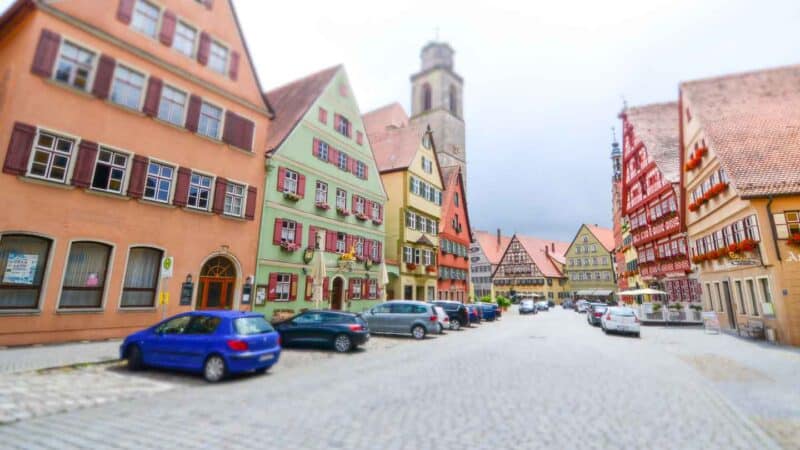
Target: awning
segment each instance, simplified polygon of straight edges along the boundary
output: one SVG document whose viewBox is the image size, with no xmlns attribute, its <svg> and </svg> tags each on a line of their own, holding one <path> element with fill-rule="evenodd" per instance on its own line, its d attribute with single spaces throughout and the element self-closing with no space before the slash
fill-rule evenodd
<svg viewBox="0 0 800 450">
<path fill-rule="evenodd" d="M 647 288 L 642 289 L 630 290 L 622 291 L 617 293 L 618 296 L 628 296 L 649 295 L 667 295 L 667 293 L 663 291 Z"/>
<path fill-rule="evenodd" d="M 611 295 L 613 291 L 611 290 L 607 290 L 597 289 L 595 290 L 581 290 L 577 291 L 576 295 L 579 296 L 598 296 L 603 297 Z"/>
</svg>

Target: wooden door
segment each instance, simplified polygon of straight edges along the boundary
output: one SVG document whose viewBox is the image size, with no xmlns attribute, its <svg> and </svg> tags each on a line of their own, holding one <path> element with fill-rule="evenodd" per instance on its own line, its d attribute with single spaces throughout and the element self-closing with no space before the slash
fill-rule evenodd
<svg viewBox="0 0 800 450">
<path fill-rule="evenodd" d="M 200 304 L 198 309 L 230 309 L 232 305 L 230 301 L 233 293 L 233 285 L 234 279 L 226 277 L 201 277 L 200 280 L 203 287 Z"/>
</svg>

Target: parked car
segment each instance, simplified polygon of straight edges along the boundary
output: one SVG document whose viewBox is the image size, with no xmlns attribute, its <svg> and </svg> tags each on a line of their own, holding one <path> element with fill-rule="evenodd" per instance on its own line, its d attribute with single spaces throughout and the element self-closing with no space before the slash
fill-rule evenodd
<svg viewBox="0 0 800 450">
<path fill-rule="evenodd" d="M 584 300 L 578 300 L 575 305 L 575 311 L 578 313 L 583 313 L 587 312 L 588 306 L 588 301 Z"/>
<path fill-rule="evenodd" d="M 590 303 L 588 307 L 587 314 L 587 323 L 593 326 L 599 326 L 601 322 L 601 317 L 608 307 L 605 303 Z"/>
<path fill-rule="evenodd" d="M 482 319 L 482 309 L 474 304 L 466 305 L 468 309 L 470 323 L 481 323 Z"/>
<path fill-rule="evenodd" d="M 439 332 L 439 320 L 433 305 L 424 302 L 409 300 L 394 300 L 374 306 L 361 315 L 367 321 L 371 333 L 396 334 L 410 334 L 416 339 L 424 339 L 427 334 Z"/>
<path fill-rule="evenodd" d="M 365 320 L 358 314 L 340 311 L 325 311 L 309 310 L 273 325 L 280 335 L 284 346 L 322 345 L 331 347 L 338 352 L 347 352 L 369 341 L 369 328 Z"/>
<path fill-rule="evenodd" d="M 574 309 L 574 305 L 572 301 L 570 300 L 564 300 L 561 305 L 563 309 Z"/>
<path fill-rule="evenodd" d="M 443 334 L 445 329 L 449 329 L 450 325 L 450 321 L 449 317 L 445 311 L 441 306 L 434 306 L 434 309 L 437 315 L 438 320 L 439 324 L 439 329 L 438 334 Z"/>
<path fill-rule="evenodd" d="M 519 307 L 519 314 L 537 314 L 537 309 L 533 300 L 522 300 Z"/>
<path fill-rule="evenodd" d="M 498 305 L 491 303 L 479 302 L 475 304 L 481 309 L 482 319 L 489 321 L 493 321 L 497 320 L 498 316 L 498 309 L 499 309 Z"/>
<path fill-rule="evenodd" d="M 536 306 L 539 311 L 549 311 L 549 303 L 545 300 L 541 301 L 536 302 Z"/>
<path fill-rule="evenodd" d="M 434 305 L 442 307 L 449 318 L 450 330 L 457 330 L 461 328 L 461 326 L 469 326 L 470 321 L 469 316 L 469 312 L 467 306 L 457 301 L 448 301 L 441 300 L 432 302 Z"/>
<path fill-rule="evenodd" d="M 548 305 L 550 308 L 554 308 L 555 306 L 555 302 L 552 300 L 547 300 L 548 304 Z"/>
<path fill-rule="evenodd" d="M 252 371 L 263 373 L 278 361 L 281 350 L 279 335 L 261 314 L 233 311 L 191 311 L 168 318 L 155 325 L 127 336 L 120 346 L 120 357 L 127 360 L 129 369 L 138 370 L 148 367 L 157 367 L 202 373 L 208 382 L 217 382 L 232 374 Z"/>
<path fill-rule="evenodd" d="M 640 321 L 634 309 L 624 307 L 609 307 L 601 318 L 601 327 L 605 333 L 616 332 L 633 334 L 636 337 L 640 337 Z"/>
</svg>

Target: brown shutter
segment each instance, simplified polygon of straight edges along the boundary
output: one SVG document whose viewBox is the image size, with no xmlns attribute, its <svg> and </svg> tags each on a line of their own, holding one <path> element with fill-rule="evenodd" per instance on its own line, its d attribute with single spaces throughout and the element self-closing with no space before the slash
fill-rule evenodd
<svg viewBox="0 0 800 450">
<path fill-rule="evenodd" d="M 235 50 L 231 52 L 230 64 L 229 69 L 229 75 L 232 80 L 238 80 L 238 74 L 240 58 L 240 54 Z"/>
<path fill-rule="evenodd" d="M 197 132 L 198 128 L 199 118 L 202 101 L 201 97 L 195 95 L 191 95 L 189 100 L 189 104 L 187 110 L 187 115 L 186 119 L 185 128 L 192 132 Z"/>
<path fill-rule="evenodd" d="M 252 151 L 252 146 L 254 131 L 254 123 L 247 119 L 240 117 L 239 120 L 240 135 L 239 142 L 239 148 L 249 151 Z"/>
<path fill-rule="evenodd" d="M 162 16 L 162 20 L 161 29 L 159 35 L 159 39 L 163 44 L 167 46 L 171 46 L 173 42 L 173 39 L 176 27 L 176 16 L 174 12 L 170 10 L 166 10 Z"/>
<path fill-rule="evenodd" d="M 275 300 L 277 297 L 277 291 L 278 273 L 270 273 L 269 277 L 268 288 L 268 292 L 267 296 L 268 300 Z"/>
<path fill-rule="evenodd" d="M 191 173 L 191 169 L 184 167 L 180 167 L 177 172 L 177 178 L 175 191 L 173 199 L 173 204 L 177 206 L 182 207 L 187 205 L 188 196 Z"/>
<path fill-rule="evenodd" d="M 323 281 L 323 296 L 326 300 L 328 298 L 329 294 L 329 277 L 325 277 Z"/>
<path fill-rule="evenodd" d="M 305 300 L 307 301 L 311 300 L 312 296 L 313 282 L 313 277 L 311 276 L 306 276 L 305 291 Z"/>
<path fill-rule="evenodd" d="M 158 114 L 159 105 L 163 83 L 161 79 L 151 76 L 148 81 L 147 91 L 143 107 L 143 112 L 147 115 L 153 117 Z"/>
<path fill-rule="evenodd" d="M 55 61 L 60 43 L 60 35 L 48 29 L 42 29 L 35 53 L 31 70 L 32 73 L 48 78 L 52 76 Z"/>
<path fill-rule="evenodd" d="M 225 143 L 232 145 L 238 146 L 237 132 L 239 117 L 238 115 L 229 110 L 225 114 L 225 121 L 222 139 Z"/>
<path fill-rule="evenodd" d="M 135 155 L 132 164 L 130 180 L 129 179 L 128 195 L 133 198 L 142 198 L 144 191 L 144 187 L 146 176 L 146 172 L 148 161 L 146 157 L 139 155 Z"/>
<path fill-rule="evenodd" d="M 222 214 L 224 210 L 224 201 L 226 192 L 227 184 L 227 180 L 222 177 L 217 177 L 215 183 L 214 201 L 213 202 L 212 211 L 217 214 Z"/>
<path fill-rule="evenodd" d="M 283 225 L 283 219 L 279 218 L 276 218 L 274 223 L 273 236 L 273 245 L 280 245 L 281 241 L 281 236 Z"/>
<path fill-rule="evenodd" d="M 96 160 L 98 149 L 98 144 L 87 140 L 82 140 L 80 143 L 72 178 L 72 185 L 83 188 L 89 187 L 91 180 L 94 165 Z"/>
<path fill-rule="evenodd" d="M 27 168 L 36 132 L 36 127 L 26 124 L 20 122 L 16 122 L 13 127 L 3 167 L 3 172 L 14 175 L 23 175 L 27 172 Z"/>
<path fill-rule="evenodd" d="M 245 214 L 245 218 L 249 220 L 253 220 L 255 216 L 256 205 L 257 199 L 257 188 L 254 186 L 249 186 L 247 196 Z"/>
<path fill-rule="evenodd" d="M 200 35 L 197 57 L 198 62 L 202 65 L 207 65 L 209 56 L 211 42 L 211 38 L 209 34 L 203 31 Z"/>
<path fill-rule="evenodd" d="M 103 54 L 99 59 L 93 86 L 92 91 L 93 95 L 99 98 L 104 99 L 108 98 L 109 93 L 115 67 L 115 59 L 109 55 Z"/>
<path fill-rule="evenodd" d="M 120 0 L 117 13 L 117 19 L 126 24 L 131 24 L 133 9 L 135 0 Z"/>
</svg>

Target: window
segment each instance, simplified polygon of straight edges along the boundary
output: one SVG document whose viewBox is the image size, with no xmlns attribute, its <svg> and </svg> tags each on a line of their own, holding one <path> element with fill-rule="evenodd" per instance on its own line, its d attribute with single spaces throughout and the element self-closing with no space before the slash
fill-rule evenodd
<svg viewBox="0 0 800 450">
<path fill-rule="evenodd" d="M 423 170 L 427 173 L 432 173 L 432 161 L 423 156 L 422 157 L 422 166 Z"/>
<path fill-rule="evenodd" d="M 224 201 L 224 214 L 237 217 L 241 217 L 243 214 L 243 207 L 245 196 L 245 186 L 239 184 L 227 182 L 226 193 Z"/>
<path fill-rule="evenodd" d="M 418 264 L 420 264 L 421 258 L 421 250 L 416 248 L 415 248 L 413 250 L 413 263 Z"/>
<path fill-rule="evenodd" d="M 318 204 L 327 204 L 328 186 L 327 184 L 321 181 L 316 181 L 316 187 L 315 202 Z"/>
<path fill-rule="evenodd" d="M 208 65 L 213 70 L 221 74 L 226 74 L 228 63 L 228 49 L 224 46 L 214 40 L 211 44 Z"/>
<path fill-rule="evenodd" d="M 369 280 L 368 283 L 368 294 L 369 298 L 377 298 L 377 280 Z"/>
<path fill-rule="evenodd" d="M 156 329 L 157 333 L 164 334 L 183 334 L 187 328 L 193 316 L 189 315 L 183 315 L 170 320 L 166 322 L 161 325 Z"/>
<path fill-rule="evenodd" d="M 144 195 L 145 199 L 166 203 L 169 202 L 173 172 L 174 171 L 172 167 L 151 161 L 149 164 Z"/>
<path fill-rule="evenodd" d="M 37 309 L 41 295 L 42 284 L 47 265 L 49 253 L 52 241 L 41 237 L 18 234 L 8 234 L 0 236 L 0 310 Z"/>
<path fill-rule="evenodd" d="M 735 290 L 738 297 L 739 302 L 740 314 L 746 314 L 747 310 L 745 304 L 745 300 L 744 293 L 741 280 L 735 280 L 734 283 Z"/>
<path fill-rule="evenodd" d="M 94 61 L 94 53 L 71 43 L 64 41 L 61 47 L 60 53 L 55 72 L 55 79 L 81 90 L 87 90 Z"/>
<path fill-rule="evenodd" d="M 417 219 L 417 229 L 422 232 L 425 232 L 427 228 L 428 220 L 427 218 L 422 216 L 418 216 Z"/>
<path fill-rule="evenodd" d="M 420 180 L 414 177 L 411 177 L 410 184 L 410 191 L 415 194 L 420 195 L 421 191 L 420 184 Z"/>
<path fill-rule="evenodd" d="M 186 102 L 186 93 L 165 85 L 162 90 L 158 113 L 158 118 L 178 126 L 183 126 L 184 122 L 184 114 Z"/>
<path fill-rule="evenodd" d="M 187 206 L 202 210 L 207 210 L 209 205 L 209 200 L 210 196 L 212 177 L 201 174 L 193 173 L 191 174 L 188 197 Z"/>
<path fill-rule="evenodd" d="M 432 265 L 433 263 L 433 252 L 429 250 L 424 250 L 423 255 L 423 264 L 426 265 Z"/>
<path fill-rule="evenodd" d="M 453 198 L 454 200 L 454 204 L 457 208 L 459 205 L 459 195 L 458 193 L 454 193 L 454 197 Z"/>
<path fill-rule="evenodd" d="M 337 208 L 342 210 L 346 210 L 347 198 L 347 192 L 341 189 L 337 188 L 336 195 L 336 206 Z"/>
<path fill-rule="evenodd" d="M 218 138 L 221 125 L 222 113 L 222 109 L 207 103 L 203 102 L 201 107 L 198 128 L 198 133 L 214 139 Z"/>
<path fill-rule="evenodd" d="M 137 0 L 133 12 L 132 22 L 131 23 L 133 28 L 155 39 L 156 35 L 160 12 L 159 8 L 149 2 L 142 0 Z"/>
<path fill-rule="evenodd" d="M 59 303 L 59 308 L 102 308 L 102 300 L 111 250 L 109 245 L 93 242 L 75 242 L 71 245 L 63 282 L 62 291 Z"/>
<path fill-rule="evenodd" d="M 183 22 L 178 21 L 173 41 L 173 48 L 179 52 L 190 58 L 194 56 L 194 48 L 196 39 L 197 31 L 192 27 Z"/>
<path fill-rule="evenodd" d="M 376 261 L 380 259 L 379 249 L 379 245 L 377 241 L 373 243 L 371 247 L 371 258 Z"/>
<path fill-rule="evenodd" d="M 409 263 L 413 263 L 413 248 L 409 247 L 404 247 L 404 252 L 403 254 L 404 258 L 404 262 Z"/>
<path fill-rule="evenodd" d="M 351 135 L 351 124 L 348 119 L 342 116 L 338 116 L 339 118 L 336 129 L 341 134 L 348 137 Z"/>
<path fill-rule="evenodd" d="M 422 111 L 429 111 L 432 106 L 432 96 L 430 84 L 426 83 L 422 85 Z"/>
<path fill-rule="evenodd" d="M 280 301 L 288 301 L 290 298 L 291 276 L 290 274 L 284 274 L 282 273 L 277 275 L 276 295 L 275 300 Z"/>
<path fill-rule="evenodd" d="M 35 145 L 29 174 L 32 176 L 59 182 L 65 182 L 71 158 L 74 142 L 70 140 L 46 133 L 40 131 Z"/>
<path fill-rule="evenodd" d="M 329 155 L 329 147 L 327 143 L 323 141 L 319 141 L 318 156 L 319 158 L 324 161 L 328 161 Z"/>
<path fill-rule="evenodd" d="M 377 221 L 379 221 L 381 217 L 381 210 L 382 206 L 381 205 L 377 203 L 373 203 L 372 206 L 372 220 Z"/>
<path fill-rule="evenodd" d="M 120 307 L 151 307 L 155 306 L 156 293 L 160 271 L 160 266 L 163 254 L 162 250 L 145 247 L 131 248 L 128 259 Z"/>
<path fill-rule="evenodd" d="M 339 253 L 345 253 L 346 251 L 346 234 L 344 233 L 339 232 L 338 234 L 337 232 L 336 245 L 336 252 Z"/>
<path fill-rule="evenodd" d="M 715 282 L 716 296 L 718 300 L 718 310 L 719 312 L 723 312 L 724 310 L 722 298 L 722 293 L 721 291 L 719 282 Z"/>
<path fill-rule="evenodd" d="M 299 175 L 297 172 L 287 169 L 285 171 L 283 188 L 283 192 L 287 193 L 298 194 L 298 185 Z"/>
<path fill-rule="evenodd" d="M 345 153 L 339 152 L 338 157 L 338 168 L 342 170 L 347 170 L 348 164 L 348 157 Z"/>
<path fill-rule="evenodd" d="M 365 200 L 364 198 L 359 196 L 355 196 L 354 201 L 354 208 L 356 213 L 359 214 L 364 214 L 365 212 Z"/>
<path fill-rule="evenodd" d="M 293 221 L 285 220 L 282 221 L 281 236 L 281 243 L 292 243 L 296 242 L 296 233 L 297 223 Z"/>
<path fill-rule="evenodd" d="M 360 238 L 360 237 L 355 239 L 355 254 L 361 257 L 365 256 L 364 253 L 364 242 L 363 238 Z"/>
<path fill-rule="evenodd" d="M 406 224 L 407 228 L 414 229 L 416 229 L 416 215 L 414 212 L 408 211 L 406 213 Z"/>
<path fill-rule="evenodd" d="M 711 285 L 707 282 L 705 285 L 706 288 L 707 300 L 708 301 L 706 310 L 710 310 L 713 311 L 714 309 L 713 297 L 713 293 L 711 289 Z"/>
<path fill-rule="evenodd" d="M 356 175 L 358 178 L 362 178 L 362 179 L 366 177 L 366 165 L 362 162 L 357 160 L 356 165 Z"/>
<path fill-rule="evenodd" d="M 597 248 L 595 244 L 592 244 L 591 247 L 591 252 L 594 253 L 597 251 Z"/>
<path fill-rule="evenodd" d="M 113 151 L 105 148 L 101 148 L 98 154 L 91 187 L 94 189 L 117 193 L 122 193 L 124 180 L 128 158 L 126 154 Z"/>
<path fill-rule="evenodd" d="M 757 301 L 756 291 L 753 279 L 747 279 L 746 282 L 748 292 L 750 296 L 751 303 L 752 309 L 752 315 L 757 316 L 759 315 Z"/>
<path fill-rule="evenodd" d="M 117 65 L 114 76 L 113 87 L 111 95 L 111 101 L 115 103 L 129 108 L 139 110 L 140 106 L 144 84 L 145 76 L 139 73 L 120 65 Z"/>
<path fill-rule="evenodd" d="M 353 299 L 357 299 L 361 298 L 362 287 L 362 283 L 361 279 L 352 279 L 350 280 L 351 286 L 351 298 Z"/>
<path fill-rule="evenodd" d="M 457 89 L 454 85 L 451 85 L 449 89 L 449 106 L 450 112 L 454 115 L 458 115 L 458 107 L 457 100 L 458 96 Z"/>
<path fill-rule="evenodd" d="M 762 299 L 762 304 L 767 305 L 763 314 L 768 315 L 773 314 L 771 288 L 770 290 L 769 280 L 766 278 L 759 278 L 758 281 L 761 289 Z M 754 305 L 755 311 L 758 311 L 755 304 Z"/>
<path fill-rule="evenodd" d="M 744 219 L 744 223 L 745 231 L 747 238 L 751 239 L 755 241 L 760 241 L 760 234 L 759 234 L 757 218 L 755 215 L 752 215 Z"/>
</svg>

